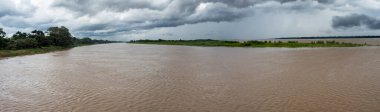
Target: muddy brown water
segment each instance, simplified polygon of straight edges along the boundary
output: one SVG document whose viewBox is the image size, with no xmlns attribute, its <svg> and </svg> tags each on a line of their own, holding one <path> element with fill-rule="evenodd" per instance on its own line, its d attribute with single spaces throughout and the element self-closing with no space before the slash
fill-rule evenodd
<svg viewBox="0 0 380 112">
<path fill-rule="evenodd" d="M 101 112 L 105 111 L 114 112 L 223 112 L 263 112 L 296 111 L 302 112 L 309 111 L 335 112 L 339 111 L 344 112 L 350 111 L 361 112 L 380 112 L 380 47 L 330 48 L 239 48 L 217 47 L 201 47 L 149 45 L 110 44 L 79 47 L 66 51 L 10 58 L 0 60 L 0 112 L 22 112 L 26 111 L 39 112 L 43 111 L 66 112 L 70 111 L 79 112 Z"/>
</svg>

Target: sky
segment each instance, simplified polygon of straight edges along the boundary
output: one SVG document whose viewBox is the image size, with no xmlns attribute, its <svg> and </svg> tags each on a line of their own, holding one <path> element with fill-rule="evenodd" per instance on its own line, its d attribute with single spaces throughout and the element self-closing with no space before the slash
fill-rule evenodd
<svg viewBox="0 0 380 112">
<path fill-rule="evenodd" d="M 70 29 L 73 36 L 80 37 L 90 37 L 96 39 L 119 40 L 156 39 L 212 39 L 241 40 L 262 39 L 284 37 L 319 36 L 341 36 L 364 35 L 380 35 L 380 0 L 0 0 L 0 26 L 9 36 L 18 31 L 29 32 L 35 29 L 42 30 L 55 26 L 64 26 Z"/>
</svg>

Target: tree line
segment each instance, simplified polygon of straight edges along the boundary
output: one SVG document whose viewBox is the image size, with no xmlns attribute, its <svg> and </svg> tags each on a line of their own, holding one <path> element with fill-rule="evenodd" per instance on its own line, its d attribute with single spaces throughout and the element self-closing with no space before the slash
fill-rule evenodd
<svg viewBox="0 0 380 112">
<path fill-rule="evenodd" d="M 335 41 L 334 40 L 330 41 L 322 41 L 324 40 L 307 42 L 290 41 L 266 40 L 262 41 L 258 40 L 242 41 L 237 41 L 217 40 L 207 39 L 187 40 L 165 40 L 161 39 L 155 40 L 149 40 L 145 39 L 147 40 L 132 40 L 128 43 L 145 44 L 149 44 L 170 45 L 179 45 L 200 46 L 217 46 L 238 47 L 287 47 L 291 48 L 300 47 L 350 47 L 365 46 L 368 44 L 363 44 L 347 43 Z"/>
<path fill-rule="evenodd" d="M 20 49 L 39 48 L 52 46 L 71 47 L 83 44 L 95 44 L 110 43 L 115 41 L 101 40 L 95 40 L 87 37 L 85 38 L 77 38 L 72 36 L 68 28 L 62 26 L 60 27 L 52 27 L 48 28 L 46 32 L 39 30 L 34 30 L 30 33 L 22 32 L 19 31 L 14 34 L 10 37 L 6 37 L 6 33 L 3 30 L 3 28 L 0 28 L 0 49 L 10 49 L 8 50 L 16 49 Z"/>
</svg>

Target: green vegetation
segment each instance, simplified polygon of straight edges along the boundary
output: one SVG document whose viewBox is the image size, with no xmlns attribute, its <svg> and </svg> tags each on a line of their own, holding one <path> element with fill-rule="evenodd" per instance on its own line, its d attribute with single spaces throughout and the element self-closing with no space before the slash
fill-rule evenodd
<svg viewBox="0 0 380 112">
<path fill-rule="evenodd" d="M 217 46 L 238 47 L 285 47 L 289 48 L 308 47 L 348 47 L 367 46 L 364 44 L 359 44 L 347 43 L 332 41 L 314 41 L 310 43 L 301 43 L 297 41 L 290 41 L 286 42 L 278 41 L 246 41 L 242 42 L 236 41 L 229 41 L 213 40 L 209 39 L 193 40 L 164 40 L 160 39 L 158 40 L 135 40 L 128 42 L 130 43 L 143 44 L 148 44 L 169 45 L 178 45 L 199 46 Z"/>
<path fill-rule="evenodd" d="M 56 46 L 52 46 L 50 47 L 45 47 L 39 48 L 27 49 L 11 50 L 0 50 L 0 58 L 3 57 L 9 57 L 25 55 L 36 54 L 46 53 L 48 52 L 64 50 L 68 49 L 70 48 Z"/>
<path fill-rule="evenodd" d="M 95 40 L 88 38 L 79 38 L 73 37 L 67 28 L 63 26 L 59 27 L 52 27 L 48 28 L 46 34 L 42 31 L 38 30 L 35 30 L 30 33 L 21 32 L 19 31 L 14 34 L 10 37 L 6 37 L 6 33 L 4 32 L 2 28 L 0 28 L 0 58 L 2 57 L 6 57 L 24 55 L 31 54 L 44 53 L 54 51 L 67 49 L 78 46 L 83 45 L 99 44 L 115 42 L 116 41 L 100 40 Z"/>
</svg>

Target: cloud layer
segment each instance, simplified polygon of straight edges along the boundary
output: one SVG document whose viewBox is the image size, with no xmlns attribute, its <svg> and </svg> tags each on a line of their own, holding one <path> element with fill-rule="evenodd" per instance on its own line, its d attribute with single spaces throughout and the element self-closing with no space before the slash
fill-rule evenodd
<svg viewBox="0 0 380 112">
<path fill-rule="evenodd" d="M 195 38 L 216 38 L 222 36 L 216 33 L 232 36 L 231 39 L 246 37 L 250 36 L 253 38 L 288 36 L 312 36 L 317 34 L 324 35 L 328 35 L 345 34 L 344 30 L 356 29 L 361 28 L 372 30 L 376 30 L 380 27 L 377 12 L 380 11 L 380 0 L 274 0 L 110 0 L 56 0 L 52 1 L 40 0 L 0 0 L 3 4 L 0 8 L 0 27 L 2 27 L 10 34 L 19 30 L 24 31 L 29 31 L 32 29 L 39 29 L 44 30 L 48 27 L 53 26 L 64 25 L 71 29 L 75 36 L 89 36 L 95 38 L 99 38 L 118 39 L 125 40 L 137 38 L 151 38 L 155 36 L 160 38 L 171 37 L 177 37 L 188 38 L 192 36 Z M 270 29 L 279 32 L 285 32 L 275 35 L 267 36 L 262 32 L 270 33 Z M 256 29 L 259 31 L 252 31 L 246 30 L 246 28 Z M 310 31 L 304 31 L 306 27 Z M 303 32 L 296 32 L 301 29 Z M 229 27 L 235 27 L 231 30 Z M 261 29 L 269 29 L 265 31 Z"/>
<path fill-rule="evenodd" d="M 361 27 L 365 27 L 371 29 L 380 29 L 380 20 L 376 18 L 368 16 L 369 15 L 359 14 L 350 14 L 352 15 L 342 16 L 335 16 L 333 19 L 333 28 L 344 29 L 348 28 Z"/>
</svg>

